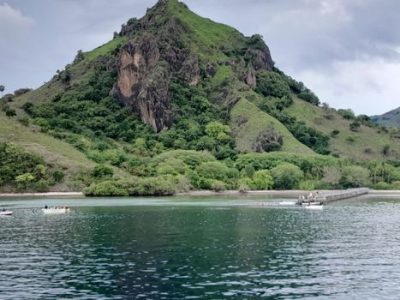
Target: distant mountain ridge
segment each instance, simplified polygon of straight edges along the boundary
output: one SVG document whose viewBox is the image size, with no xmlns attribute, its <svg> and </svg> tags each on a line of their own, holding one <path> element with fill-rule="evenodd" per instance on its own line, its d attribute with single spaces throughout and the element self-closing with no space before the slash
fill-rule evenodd
<svg viewBox="0 0 400 300">
<path fill-rule="evenodd" d="M 400 128 L 400 106 L 399 108 L 392 110 L 384 114 L 377 116 L 372 116 L 371 119 L 378 124 L 384 126 L 389 127 Z"/>
</svg>

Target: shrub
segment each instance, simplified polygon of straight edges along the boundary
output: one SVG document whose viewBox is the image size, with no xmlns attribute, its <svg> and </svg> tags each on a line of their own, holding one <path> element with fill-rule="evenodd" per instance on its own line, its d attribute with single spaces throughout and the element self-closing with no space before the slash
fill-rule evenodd
<svg viewBox="0 0 400 300">
<path fill-rule="evenodd" d="M 181 193 L 188 192 L 194 187 L 191 184 L 190 180 L 188 177 L 181 175 L 179 175 L 174 177 L 175 188 L 175 192 L 177 193 Z"/>
<path fill-rule="evenodd" d="M 62 171 L 58 170 L 55 170 L 52 174 L 52 176 L 54 180 L 54 182 L 59 183 L 63 180 L 65 175 Z"/>
<path fill-rule="evenodd" d="M 215 159 L 210 153 L 203 151 L 203 152 L 188 150 L 175 150 L 171 151 L 168 151 L 161 154 L 153 158 L 152 162 L 156 164 L 159 164 L 173 158 L 181 160 L 192 169 L 196 168 L 198 166 L 202 163 L 206 162 L 215 161 Z"/>
<path fill-rule="evenodd" d="M 25 173 L 25 174 L 20 175 L 15 178 L 15 181 L 20 189 L 25 189 L 35 180 L 35 176 L 33 174 L 29 173 Z"/>
<path fill-rule="evenodd" d="M 246 165 L 244 169 L 243 170 L 244 173 L 247 177 L 252 178 L 254 176 L 255 172 L 255 170 L 253 166 L 251 165 Z"/>
<path fill-rule="evenodd" d="M 40 179 L 39 181 L 35 182 L 33 187 L 35 191 L 40 192 L 48 192 L 49 190 L 49 183 L 48 181 L 44 179 Z"/>
<path fill-rule="evenodd" d="M 89 187 L 84 190 L 85 195 L 88 196 L 95 196 L 99 197 L 112 196 L 128 196 L 129 194 L 127 189 L 122 186 L 119 182 L 113 181 L 105 181 L 98 183 L 94 183 Z"/>
<path fill-rule="evenodd" d="M 228 126 L 216 121 L 212 122 L 211 122 L 206 125 L 206 134 L 211 138 L 217 141 L 224 141 L 229 139 L 229 135 L 231 131 L 229 126 Z"/>
<path fill-rule="evenodd" d="M 252 182 L 252 187 L 258 190 L 268 190 L 272 188 L 273 186 L 273 179 L 269 171 L 265 170 L 261 170 L 256 172 L 255 171 Z"/>
<path fill-rule="evenodd" d="M 333 139 L 334 138 L 338 136 L 340 132 L 340 131 L 336 129 L 332 131 L 330 135 Z"/>
<path fill-rule="evenodd" d="M 15 110 L 10 108 L 6 108 L 5 111 L 6 116 L 9 117 L 13 117 L 17 115 Z"/>
<path fill-rule="evenodd" d="M 239 171 L 233 168 L 231 168 L 227 167 L 224 163 L 216 161 L 217 162 L 209 162 L 201 164 L 197 169 L 196 169 L 199 176 L 205 178 L 213 179 L 216 180 L 225 181 L 231 179 L 237 179 L 239 176 Z"/>
<path fill-rule="evenodd" d="M 128 189 L 129 195 L 136 196 L 170 196 L 176 194 L 175 185 L 172 178 L 166 177 L 150 177 L 146 178 L 139 178 L 132 184 L 128 184 Z"/>
<path fill-rule="evenodd" d="M 341 115 L 344 119 L 348 120 L 352 120 L 356 118 L 355 117 L 354 112 L 350 109 L 340 109 L 337 111 L 339 115 Z"/>
<path fill-rule="evenodd" d="M 15 96 L 19 96 L 27 93 L 33 89 L 27 88 L 21 88 L 16 90 L 15 89 L 14 94 Z"/>
<path fill-rule="evenodd" d="M 349 126 L 351 131 L 356 132 L 358 131 L 361 126 L 361 123 L 356 120 L 352 122 L 352 124 L 351 122 Z"/>
<path fill-rule="evenodd" d="M 24 103 L 21 107 L 27 114 L 32 115 L 34 110 L 34 106 L 33 103 L 29 102 L 25 102 L 27 103 Z"/>
<path fill-rule="evenodd" d="M 370 174 L 369 170 L 359 166 L 348 166 L 343 168 L 342 173 L 340 180 L 340 184 L 345 188 L 354 188 L 368 186 L 370 182 L 369 178 Z"/>
<path fill-rule="evenodd" d="M 20 188 L 25 189 L 29 187 L 32 187 L 35 182 L 48 177 L 47 168 L 43 159 L 35 155 L 29 154 L 19 147 L 8 143 L 0 143 L 0 185 L 5 184 L 13 186 L 17 185 Z"/>
<path fill-rule="evenodd" d="M 385 156 L 389 155 L 390 153 L 390 145 L 386 144 L 383 148 L 382 150 L 382 154 Z"/>
<path fill-rule="evenodd" d="M 274 128 L 270 128 L 266 131 L 260 133 L 256 140 L 255 144 L 253 145 L 253 149 L 257 152 L 270 152 L 277 151 L 281 150 L 283 143 L 283 138 Z"/>
<path fill-rule="evenodd" d="M 104 156 L 106 160 L 110 162 L 111 165 L 119 167 L 126 161 L 127 161 L 127 158 L 125 152 L 122 151 L 117 149 L 110 149 L 112 150 L 107 150 L 104 152 Z"/>
<path fill-rule="evenodd" d="M 248 192 L 251 188 L 253 186 L 253 182 L 250 178 L 246 177 L 245 178 L 241 178 L 239 181 L 239 192 L 244 193 Z"/>
<path fill-rule="evenodd" d="M 304 90 L 298 94 L 298 97 L 303 100 L 312 104 L 318 106 L 320 102 L 319 98 L 310 90 L 308 89 L 306 89 Z"/>
<path fill-rule="evenodd" d="M 114 173 L 112 168 L 109 167 L 104 165 L 96 165 L 94 169 L 93 170 L 91 175 L 95 178 L 99 179 L 101 178 L 112 177 Z"/>
<path fill-rule="evenodd" d="M 338 186 L 341 177 L 341 173 L 338 167 L 334 166 L 328 166 L 323 168 L 323 177 L 320 183 L 326 187 L 333 188 L 337 186 Z"/>
<path fill-rule="evenodd" d="M 276 167 L 271 170 L 271 172 L 274 182 L 274 188 L 282 190 L 283 189 L 293 189 L 298 187 L 300 181 L 304 175 L 300 168 L 292 164 L 288 163 L 282 163 Z"/>
<path fill-rule="evenodd" d="M 172 175 L 185 174 L 189 169 L 189 167 L 180 159 L 173 158 L 169 158 L 157 166 L 156 169 L 157 174 L 162 175 Z"/>
<path fill-rule="evenodd" d="M 226 190 L 226 187 L 224 182 L 216 180 L 213 180 L 211 184 L 211 189 L 216 192 L 222 192 Z"/>
<path fill-rule="evenodd" d="M 263 95 L 266 96 L 278 97 L 279 98 L 290 95 L 290 89 L 288 84 L 282 76 L 274 72 L 267 72 L 263 71 L 265 72 L 260 72 L 257 76 L 257 85 L 256 90 Z"/>
<path fill-rule="evenodd" d="M 307 191 L 311 191 L 316 189 L 317 185 L 318 184 L 314 181 L 309 180 L 305 181 L 301 181 L 299 185 L 299 189 Z"/>
<path fill-rule="evenodd" d="M 392 188 L 391 184 L 384 182 L 380 182 L 376 184 L 373 187 L 374 189 L 379 190 L 390 190 Z"/>
</svg>

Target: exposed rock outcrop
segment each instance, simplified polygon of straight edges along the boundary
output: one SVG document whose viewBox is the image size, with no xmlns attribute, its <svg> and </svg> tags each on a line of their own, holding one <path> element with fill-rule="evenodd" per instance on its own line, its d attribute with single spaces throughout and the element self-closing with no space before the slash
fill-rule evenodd
<svg viewBox="0 0 400 300">
<path fill-rule="evenodd" d="M 263 70 L 272 71 L 274 66 L 274 63 L 271 57 L 271 55 L 268 47 L 266 46 L 264 47 L 266 48 L 262 49 L 249 48 L 244 56 L 248 57 L 249 61 L 256 71 Z"/>
<path fill-rule="evenodd" d="M 117 98 L 124 105 L 129 107 L 141 117 L 142 121 L 151 126 L 157 133 L 170 127 L 173 121 L 173 117 L 171 111 L 171 97 L 169 93 L 169 86 L 172 75 L 175 75 L 189 85 L 197 85 L 201 80 L 198 58 L 190 53 L 179 39 L 181 32 L 185 30 L 178 20 L 171 19 L 155 34 L 146 33 L 133 39 L 121 48 L 119 57 L 118 78 L 112 92 L 113 96 Z M 150 26 L 151 22 L 148 15 L 144 21 L 146 26 Z"/>
<path fill-rule="evenodd" d="M 252 67 L 249 67 L 247 73 L 245 80 L 246 84 L 250 86 L 251 88 L 255 88 L 257 84 L 256 72 L 255 71 Z"/>
<path fill-rule="evenodd" d="M 270 127 L 270 128 L 265 131 L 260 133 L 255 143 L 252 148 L 256 152 L 268 152 L 277 151 L 281 150 L 283 143 L 283 137 L 275 130 L 273 126 Z"/>
</svg>

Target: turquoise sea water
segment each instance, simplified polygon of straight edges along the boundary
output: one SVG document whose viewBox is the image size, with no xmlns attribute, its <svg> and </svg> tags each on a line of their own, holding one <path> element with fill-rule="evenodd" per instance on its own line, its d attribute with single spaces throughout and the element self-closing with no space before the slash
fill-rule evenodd
<svg viewBox="0 0 400 300">
<path fill-rule="evenodd" d="M 0 208 L 5 207 L 14 210 L 14 217 L 0 217 L 0 299 L 255 299 L 398 299 L 400 293 L 400 199 L 361 199 L 337 203 L 327 207 L 322 211 L 311 211 L 287 204 L 285 199 L 220 197 L 216 198 L 112 199 L 0 199 Z M 39 209 L 45 205 L 69 205 L 72 213 L 65 215 L 43 215 Z"/>
</svg>

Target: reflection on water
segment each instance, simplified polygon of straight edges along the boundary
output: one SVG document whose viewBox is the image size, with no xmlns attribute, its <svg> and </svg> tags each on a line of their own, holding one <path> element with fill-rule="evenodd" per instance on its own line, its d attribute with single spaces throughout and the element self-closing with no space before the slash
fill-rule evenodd
<svg viewBox="0 0 400 300">
<path fill-rule="evenodd" d="M 133 299 L 237 299 L 263 297 L 267 299 L 398 299 L 400 276 L 400 236 L 399 232 L 400 202 L 384 200 L 368 200 L 345 202 L 327 207 L 322 211 L 311 211 L 292 206 L 279 205 L 287 200 L 269 200 L 262 204 L 260 198 L 243 200 L 229 198 L 209 199 L 128 199 L 36 200 L 0 201 L 0 207 L 6 206 L 14 209 L 14 217 L 0 217 L 0 299 L 7 299 Z M 43 216 L 39 208 L 47 203 L 53 205 L 68 204 L 74 211 L 67 215 Z"/>
</svg>

